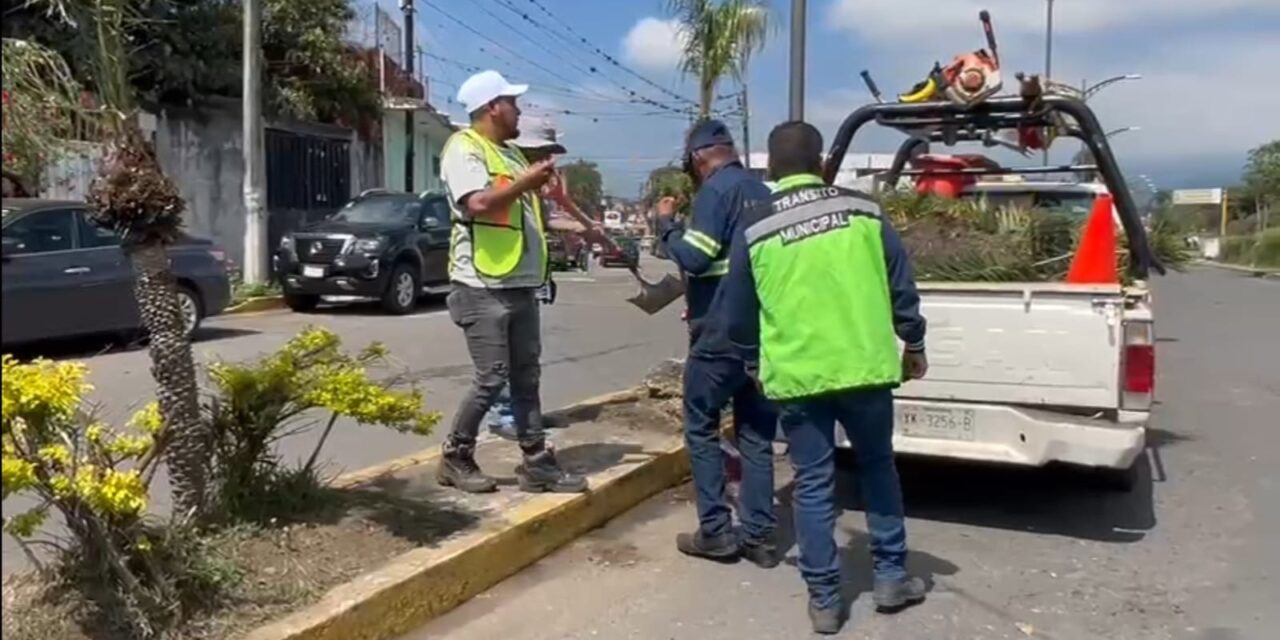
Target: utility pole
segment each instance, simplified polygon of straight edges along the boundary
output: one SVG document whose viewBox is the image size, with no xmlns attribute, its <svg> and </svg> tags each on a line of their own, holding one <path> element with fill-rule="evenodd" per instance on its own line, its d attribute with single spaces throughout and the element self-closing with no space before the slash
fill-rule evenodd
<svg viewBox="0 0 1280 640">
<path fill-rule="evenodd" d="M 243 278 L 246 284 L 263 284 L 269 280 L 267 218 L 264 185 L 265 156 L 261 98 L 261 66 L 262 56 L 260 34 L 262 11 L 261 0 L 244 0 L 243 69 L 243 147 L 244 175 L 243 192 L 245 211 L 245 226 L 243 263 L 244 267 Z"/>
<path fill-rule="evenodd" d="M 789 120 L 800 121 L 804 119 L 805 68 L 806 32 L 806 0 L 791 0 L 790 66 L 789 99 Z"/>
<path fill-rule="evenodd" d="M 413 20 L 414 6 L 413 0 L 401 0 L 400 6 L 404 17 L 403 53 L 402 57 L 407 82 L 411 84 L 414 80 L 414 60 L 415 56 L 414 35 L 414 24 Z M 405 114 L 405 147 L 404 190 L 410 193 L 414 192 L 414 162 L 415 150 L 414 119 L 416 115 L 416 110 L 410 104 Z"/>
<path fill-rule="evenodd" d="M 749 170 L 751 169 L 751 149 L 750 140 L 749 117 L 747 82 L 744 77 L 742 84 L 742 89 L 739 96 L 743 122 L 742 123 L 743 129 L 742 133 L 744 153 L 744 167 Z"/>
<path fill-rule="evenodd" d="M 1051 80 L 1052 62 L 1053 26 L 1054 6 L 1054 0 L 1047 0 L 1046 34 L 1045 55 L 1045 65 L 1044 80 L 1046 84 Z M 1043 163 L 1045 167 L 1049 165 L 1049 143 L 1047 139 L 1043 153 Z"/>
</svg>

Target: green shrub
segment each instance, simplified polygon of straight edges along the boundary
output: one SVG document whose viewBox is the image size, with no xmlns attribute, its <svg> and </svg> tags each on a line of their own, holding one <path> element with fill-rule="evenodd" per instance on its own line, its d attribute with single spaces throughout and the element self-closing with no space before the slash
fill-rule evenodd
<svg viewBox="0 0 1280 640">
<path fill-rule="evenodd" d="M 378 425 L 426 436 L 440 419 L 439 413 L 423 410 L 423 393 L 397 377 L 373 378 L 371 371 L 386 367 L 387 350 L 376 342 L 354 355 L 343 351 L 340 337 L 325 328 L 308 328 L 275 352 L 247 363 L 215 363 L 207 371 L 214 387 L 205 407 L 213 436 L 215 485 L 221 514 L 230 520 L 264 520 L 279 514 L 281 508 L 294 507 L 309 494 L 314 495 L 322 484 L 316 476 L 316 465 L 326 440 L 340 417 L 348 417 L 363 425 Z M 283 438 L 296 433 L 326 414 L 323 431 L 310 457 L 300 465 L 287 465 L 274 445 Z"/>
<path fill-rule="evenodd" d="M 1222 261 L 1230 263 L 1251 265 L 1263 267 L 1275 267 L 1280 268 L 1280 228 L 1268 230 L 1259 234 L 1227 237 L 1222 240 Z"/>
</svg>

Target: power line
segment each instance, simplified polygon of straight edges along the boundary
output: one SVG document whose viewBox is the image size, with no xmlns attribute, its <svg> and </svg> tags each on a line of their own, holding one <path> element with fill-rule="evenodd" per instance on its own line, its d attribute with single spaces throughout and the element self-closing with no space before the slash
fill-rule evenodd
<svg viewBox="0 0 1280 640">
<path fill-rule="evenodd" d="M 582 46 L 600 56 L 613 66 L 668 95 L 691 105 L 697 106 L 696 102 L 669 89 L 636 72 L 593 43 L 566 22 L 557 16 L 538 0 L 527 0 L 550 19 L 557 22 L 576 38 Z M 524 12 L 520 12 L 514 7 L 509 7 L 514 11 L 518 12 L 525 20 L 534 24 L 538 24 Z M 511 0 L 499 0 L 508 4 Z"/>
</svg>

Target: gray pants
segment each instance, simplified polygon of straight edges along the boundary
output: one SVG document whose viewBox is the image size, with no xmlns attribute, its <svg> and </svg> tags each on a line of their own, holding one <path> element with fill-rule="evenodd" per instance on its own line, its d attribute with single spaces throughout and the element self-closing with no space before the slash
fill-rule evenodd
<svg viewBox="0 0 1280 640">
<path fill-rule="evenodd" d="M 455 284 L 446 301 L 452 321 L 463 329 L 470 355 L 476 370 L 472 386 L 463 399 L 455 417 L 446 446 L 450 448 L 473 447 L 485 415 L 494 404 L 505 384 L 510 383 L 514 420 L 521 448 L 528 452 L 540 450 L 546 444 L 540 402 L 540 312 L 534 289 L 483 289 Z"/>
</svg>

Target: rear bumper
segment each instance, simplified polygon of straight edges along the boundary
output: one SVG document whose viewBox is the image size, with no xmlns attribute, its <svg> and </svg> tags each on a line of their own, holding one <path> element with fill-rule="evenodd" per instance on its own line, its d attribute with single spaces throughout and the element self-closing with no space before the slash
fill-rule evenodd
<svg viewBox="0 0 1280 640">
<path fill-rule="evenodd" d="M 1150 414 L 1142 412 L 1120 412 L 1118 419 L 1084 417 L 1048 411 L 1003 405 L 958 403 L 898 399 L 895 403 L 895 426 L 894 445 L 896 453 L 1039 467 L 1053 462 L 1099 468 L 1125 469 L 1132 465 L 1145 446 L 1145 427 Z M 919 434 L 919 423 L 908 424 L 907 414 L 931 411 L 960 411 L 972 418 L 971 427 L 951 437 Z M 838 426 L 836 437 L 838 446 L 849 448 L 851 442 Z"/>
</svg>

